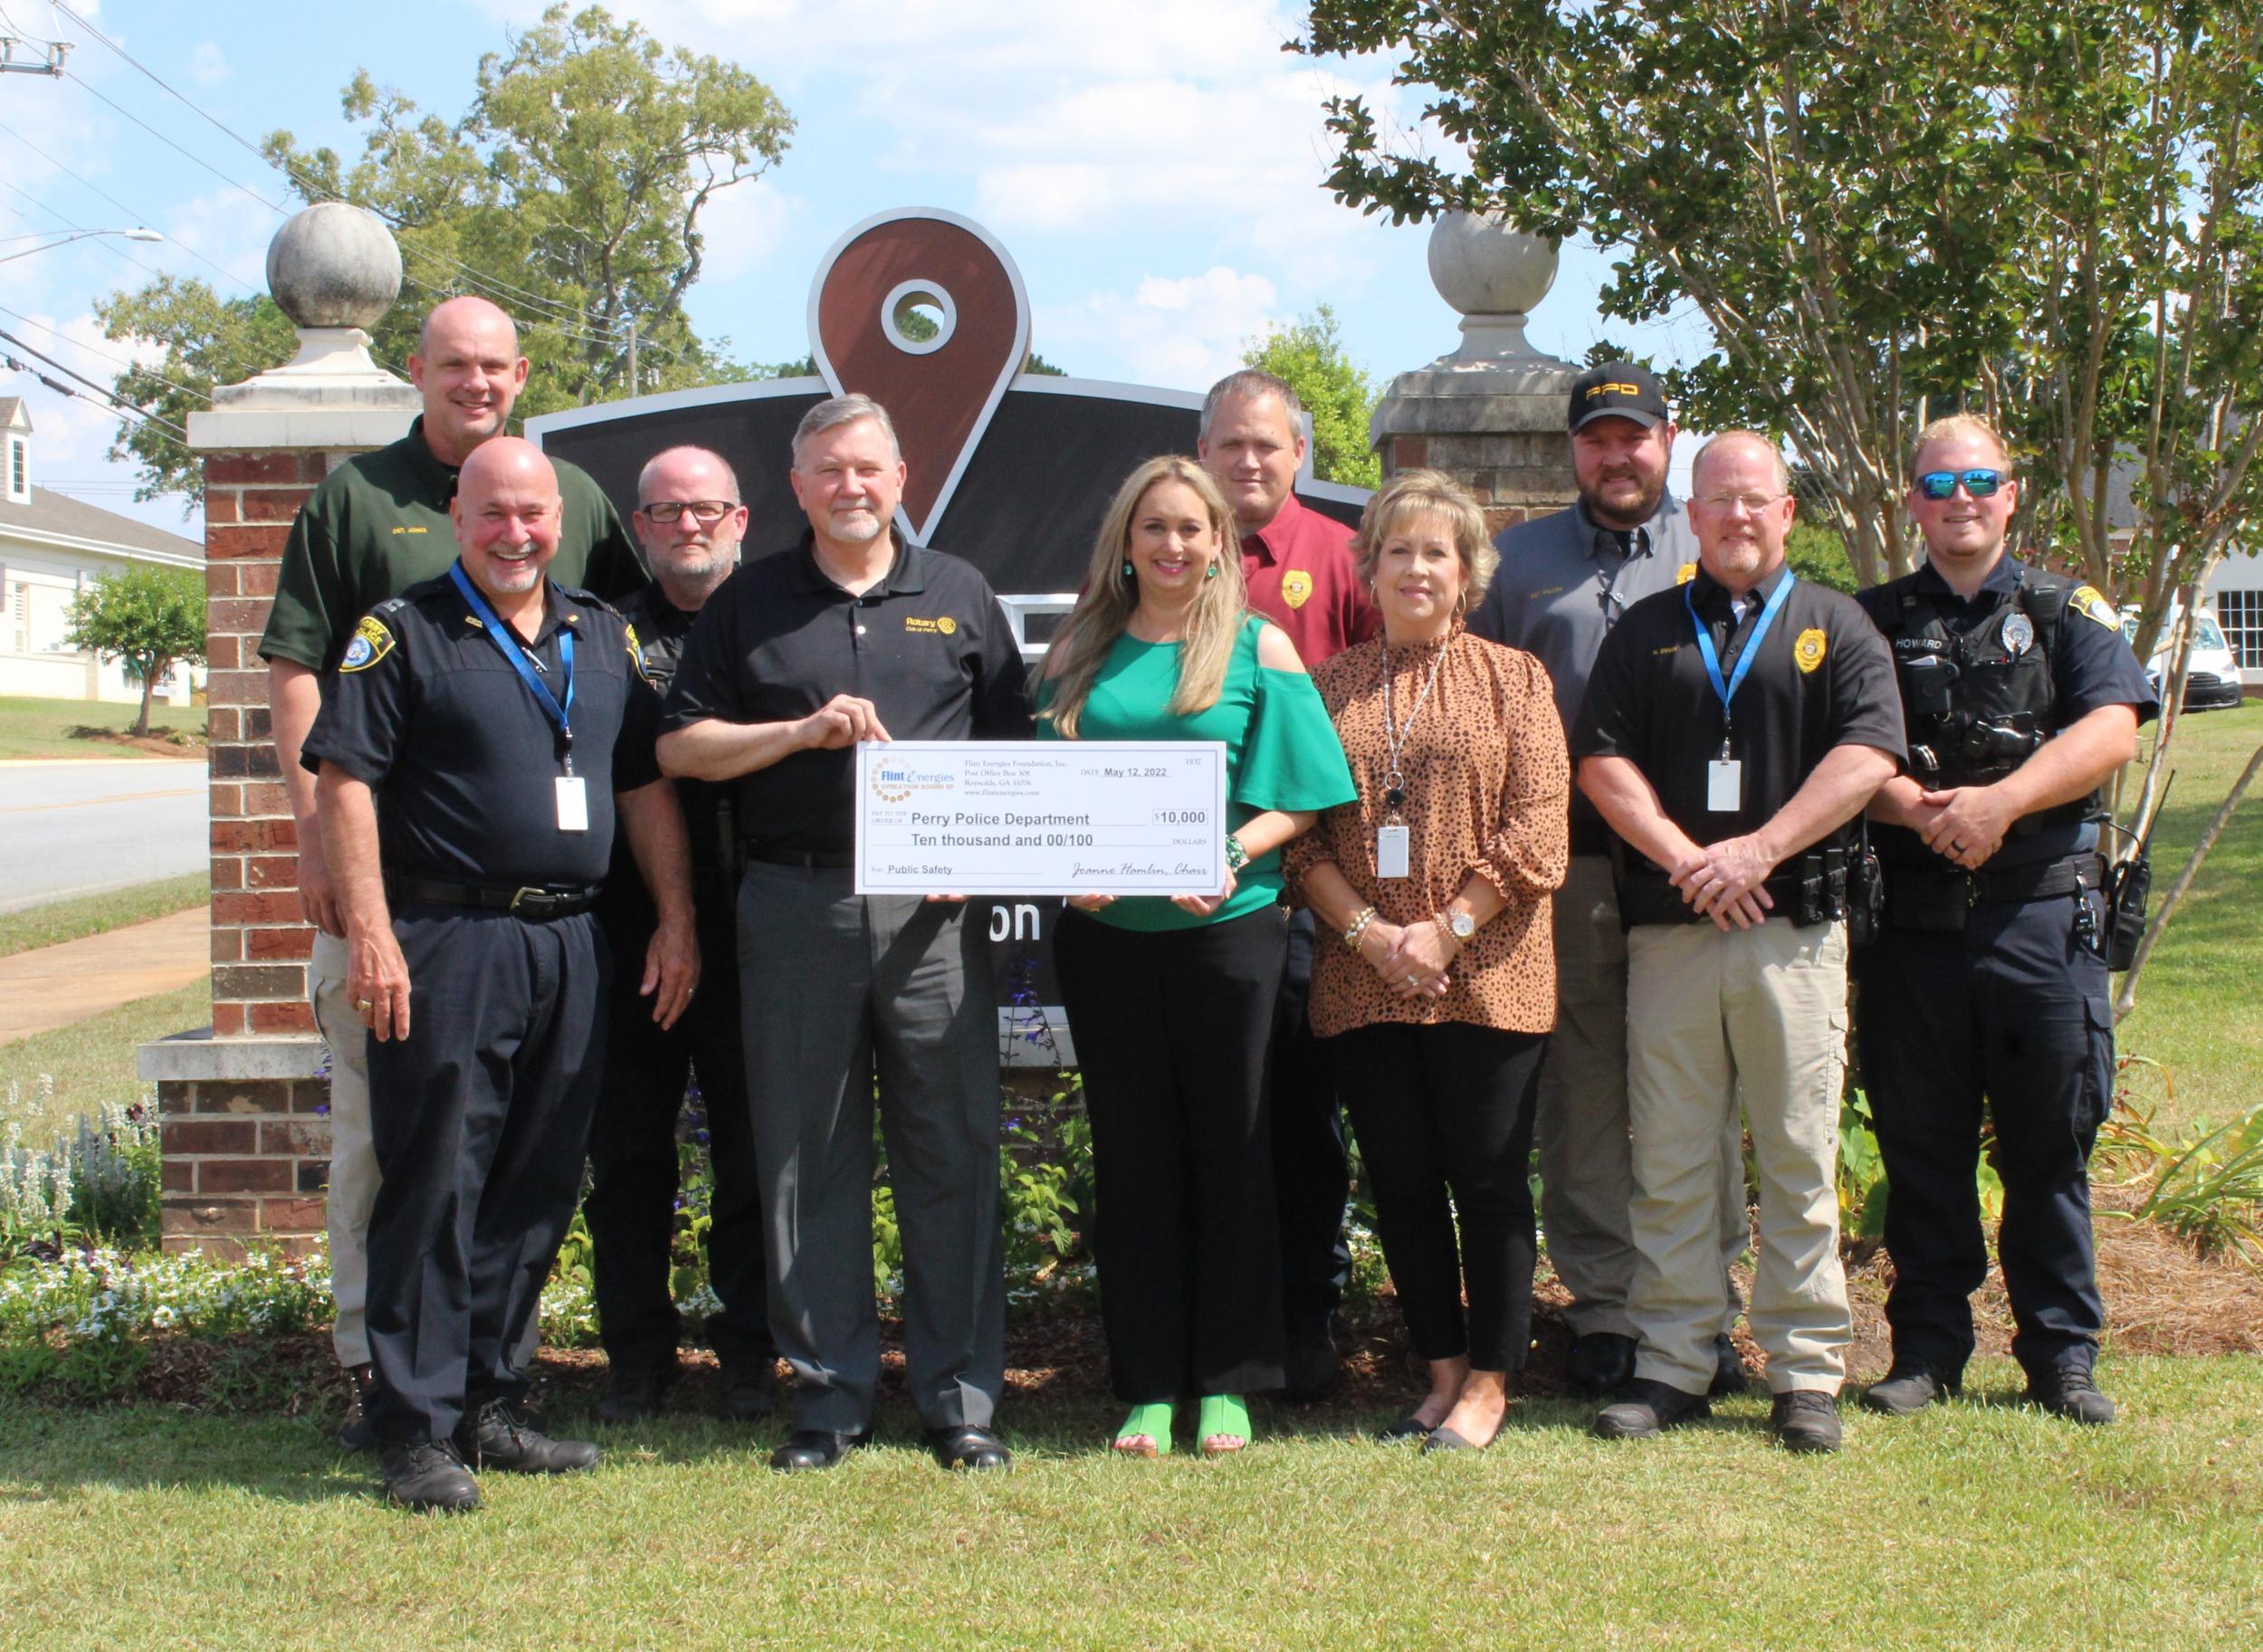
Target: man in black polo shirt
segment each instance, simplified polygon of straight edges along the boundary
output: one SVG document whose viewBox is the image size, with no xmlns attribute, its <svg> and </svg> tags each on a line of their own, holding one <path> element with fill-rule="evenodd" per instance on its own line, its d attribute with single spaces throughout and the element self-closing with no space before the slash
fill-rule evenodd
<svg viewBox="0 0 2263 1652">
<path fill-rule="evenodd" d="M 809 526 L 798 547 L 747 566 L 700 614 L 666 704 L 659 761 L 671 775 L 735 782 L 747 860 L 738 906 L 745 1044 L 768 1227 L 771 1331 L 797 1376 L 797 1431 L 770 1459 L 782 1471 L 827 1467 L 868 1437 L 880 1353 L 871 1258 L 871 1136 L 875 1080 L 904 1252 L 907 1386 L 945 1466 L 1005 1467 L 1010 1457 L 989 1427 L 1003 1380 L 1003 1266 L 998 1180 L 998 1040 L 987 937 L 956 902 L 853 893 L 855 746 L 863 740 L 1022 738 L 1031 731 L 1022 660 L 997 597 L 969 563 L 899 540 L 892 527 L 906 473 L 886 412 L 867 396 L 820 402 L 797 428 L 791 481 Z"/>
<path fill-rule="evenodd" d="M 1572 739 L 1580 787 L 1627 846 L 1619 909 L 1628 928 L 1628 1076 L 1638 1258 L 1628 1308 L 1640 1340 L 1634 1383 L 1596 1419 L 1599 1435 L 1636 1438 L 1706 1411 L 1724 1299 L 1716 1219 L 1723 1128 L 1743 1097 L 1760 1179 L 1758 1265 L 1749 1321 L 1766 1358 L 1775 1436 L 1793 1449 L 1836 1450 L 1840 1433 L 1834 1406 L 1852 1324 L 1837 1250 L 1836 1130 L 1846 1053 L 1845 826 L 1895 769 L 1904 748 L 1890 657 L 1853 599 L 1794 578 L 1783 559 L 1794 504 L 1778 449 L 1757 433 L 1731 432 L 1708 442 L 1692 470 L 1700 571 L 1688 585 L 1640 600 L 1604 640 Z"/>
<path fill-rule="evenodd" d="M 680 1316 L 672 1294 L 672 1256 L 680 1189 L 677 1123 L 693 1075 L 711 1170 L 706 1242 L 710 1283 L 721 1306 L 706 1319 L 705 1334 L 721 1366 L 720 1412 L 728 1421 L 752 1422 L 767 1413 L 773 1395 L 775 1348 L 769 1332 L 759 1182 L 756 1177 L 741 1038 L 734 904 L 738 855 L 730 788 L 686 779 L 676 786 L 689 836 L 703 989 L 673 1028 L 660 1025 L 645 957 L 657 914 L 619 845 L 600 909 L 615 959 L 606 1076 L 590 1137 L 591 1186 L 583 1208 L 591 1237 L 594 1295 L 613 1380 L 597 1415 L 612 1423 L 654 1415 L 677 1375 Z M 633 523 L 655 579 L 625 605 L 647 677 L 664 694 L 699 611 L 735 572 L 748 517 L 735 473 L 719 454 L 689 445 L 663 451 L 643 467 Z"/>
<path fill-rule="evenodd" d="M 526 1385 L 513 1361 L 577 1198 L 604 1045 L 605 949 L 592 909 L 609 859 L 616 808 L 661 914 L 649 960 L 661 1018 L 672 1022 L 694 991 L 698 969 L 682 816 L 649 758 L 655 701 L 618 613 L 545 577 L 558 549 L 560 501 L 555 471 L 532 445 L 508 436 L 482 444 L 465 463 L 451 513 L 461 555 L 446 577 L 416 585 L 363 616 L 301 756 L 318 769 L 324 844 L 344 916 L 349 1001 L 365 1027 L 379 1186 L 370 1220 L 368 1332 L 375 1372 L 369 1409 L 391 1498 L 412 1507 L 473 1508 L 479 1495 L 465 1462 L 524 1472 L 559 1472 L 594 1466 L 595 1447 L 549 1440 L 530 1428 L 516 1404 Z"/>
</svg>

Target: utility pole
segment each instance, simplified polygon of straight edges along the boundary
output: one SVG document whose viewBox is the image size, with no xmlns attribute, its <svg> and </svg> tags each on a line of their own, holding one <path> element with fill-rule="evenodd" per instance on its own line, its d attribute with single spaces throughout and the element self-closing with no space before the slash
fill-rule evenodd
<svg viewBox="0 0 2263 1652">
<path fill-rule="evenodd" d="M 638 353 L 638 325 L 636 318 L 633 315 L 627 320 L 626 358 L 628 390 L 630 396 L 635 397 L 639 392 Z"/>
<path fill-rule="evenodd" d="M 29 73 L 60 77 L 63 72 L 64 59 L 71 48 L 71 43 L 33 42 L 11 35 L 0 35 L 0 72 Z M 19 56 L 20 47 L 25 55 Z"/>
</svg>

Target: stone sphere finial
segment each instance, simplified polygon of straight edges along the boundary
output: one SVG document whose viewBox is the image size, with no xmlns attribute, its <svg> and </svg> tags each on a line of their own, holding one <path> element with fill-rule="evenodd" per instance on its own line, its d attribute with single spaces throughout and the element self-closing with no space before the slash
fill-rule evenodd
<svg viewBox="0 0 2263 1652">
<path fill-rule="evenodd" d="M 1528 315 L 1548 293 L 1558 268 L 1558 253 L 1552 242 L 1513 229 L 1496 214 L 1452 213 L 1440 217 L 1434 227 L 1428 249 L 1428 263 L 1434 284 L 1446 301 L 1463 315 Z"/>
<path fill-rule="evenodd" d="M 299 328 L 370 328 L 389 310 L 400 291 L 404 272 L 398 246 L 383 221 L 364 208 L 335 201 L 320 203 L 297 213 L 278 231 L 268 249 L 266 270 L 270 291 L 279 307 Z"/>
</svg>

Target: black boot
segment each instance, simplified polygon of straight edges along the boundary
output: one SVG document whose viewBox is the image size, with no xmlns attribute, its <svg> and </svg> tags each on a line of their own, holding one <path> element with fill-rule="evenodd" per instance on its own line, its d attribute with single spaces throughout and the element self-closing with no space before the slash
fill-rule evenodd
<svg viewBox="0 0 2263 1652">
<path fill-rule="evenodd" d="M 1598 1332 L 1576 1338 L 1571 1348 L 1567 1372 L 1567 1382 L 1572 1393 L 1599 1396 L 1617 1395 L 1632 1381 L 1638 1344 L 1635 1338 L 1616 1333 Z"/>
<path fill-rule="evenodd" d="M 454 1441 L 466 1460 L 481 1467 L 523 1473 L 557 1474 L 586 1470 L 597 1466 L 601 1453 L 594 1444 L 577 1441 L 555 1441 L 535 1429 L 514 1402 L 500 1399 L 489 1401 L 459 1426 Z"/>
<path fill-rule="evenodd" d="M 625 1424 L 658 1416 L 664 1406 L 666 1392 L 673 1383 L 678 1373 L 673 1361 L 666 1365 L 628 1365 L 615 1369 L 607 1392 L 595 1408 L 599 1419 L 609 1424 Z"/>
<path fill-rule="evenodd" d="M 353 1390 L 355 1408 L 339 1432 L 339 1442 L 343 1449 L 355 1452 L 367 1450 L 376 1444 L 374 1429 L 368 1419 L 369 1404 L 374 1389 L 374 1369 L 369 1361 L 344 1368 Z"/>
</svg>

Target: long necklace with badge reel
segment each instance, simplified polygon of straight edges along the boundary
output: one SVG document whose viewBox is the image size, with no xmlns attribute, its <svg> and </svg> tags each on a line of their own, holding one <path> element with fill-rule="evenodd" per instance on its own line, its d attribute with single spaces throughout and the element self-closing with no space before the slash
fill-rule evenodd
<svg viewBox="0 0 2263 1652">
<path fill-rule="evenodd" d="M 1725 683 L 1709 627 L 1697 612 L 1689 584 L 1682 587 L 1686 608 L 1693 621 L 1697 646 L 1711 686 L 1723 709 L 1723 735 L 1718 757 L 1706 765 L 1706 809 L 1713 813 L 1733 813 L 1742 807 L 1741 761 L 1734 757 L 1732 747 L 1733 700 L 1759 653 L 1762 642 L 1788 599 L 1796 578 L 1788 568 L 1769 598 Z"/>
<path fill-rule="evenodd" d="M 1378 828 L 1375 847 L 1376 875 L 1380 879 L 1403 879 L 1409 875 L 1409 829 L 1402 821 L 1399 811 L 1408 798 L 1399 760 L 1408 735 L 1437 682 L 1451 636 L 1442 643 L 1426 680 L 1403 726 L 1396 721 L 1393 702 L 1393 673 L 1388 640 L 1383 646 L 1383 681 L 1387 761 L 1385 802 L 1387 812 L 1384 823 Z"/>
<path fill-rule="evenodd" d="M 538 704 L 559 731 L 563 773 L 554 778 L 559 831 L 582 833 L 590 829 L 586 778 L 573 773 L 571 713 L 574 696 L 574 631 L 562 626 L 559 636 L 560 672 L 563 679 L 563 696 L 555 696 L 537 673 L 544 668 L 530 657 L 465 574 L 460 561 L 450 568 L 451 577 L 473 613 L 532 693 Z"/>
</svg>

